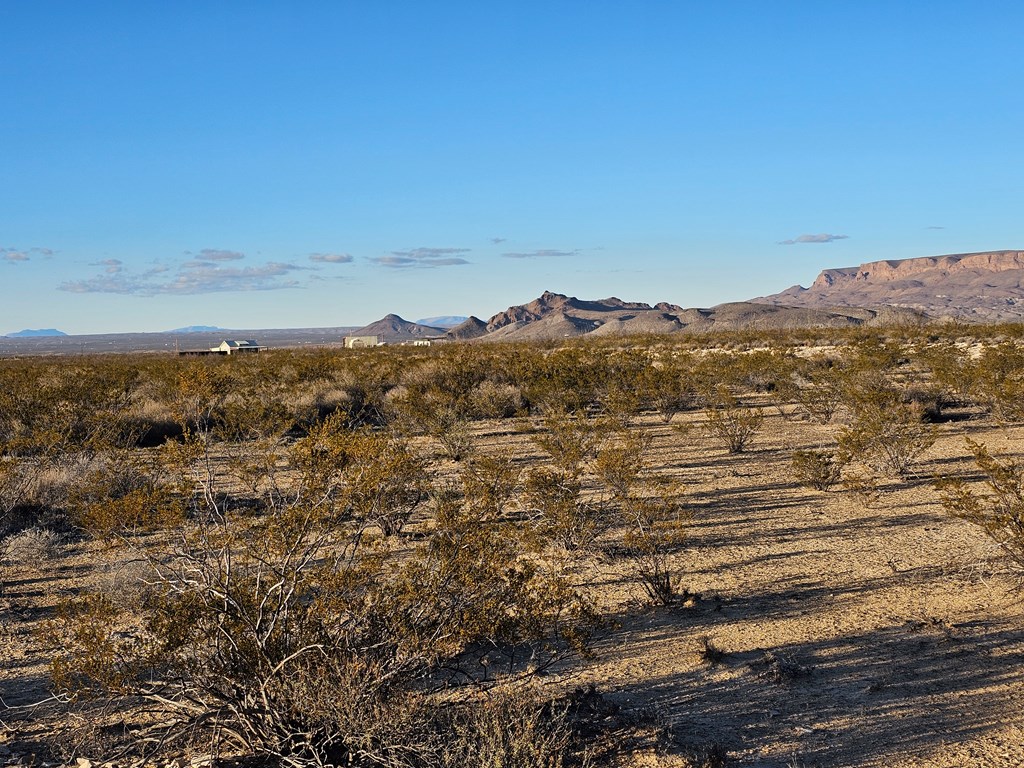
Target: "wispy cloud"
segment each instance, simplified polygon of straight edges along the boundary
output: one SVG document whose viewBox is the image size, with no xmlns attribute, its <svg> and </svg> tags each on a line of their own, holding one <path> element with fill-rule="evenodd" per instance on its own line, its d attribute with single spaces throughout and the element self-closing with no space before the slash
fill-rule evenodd
<svg viewBox="0 0 1024 768">
<path fill-rule="evenodd" d="M 501 237 L 493 237 L 489 239 L 492 244 L 500 244 L 504 242 L 506 242 L 507 238 Z"/>
<path fill-rule="evenodd" d="M 317 263 L 331 263 L 336 264 L 345 263 L 349 263 L 353 261 L 353 256 L 347 253 L 313 253 L 308 256 L 310 261 Z"/>
<path fill-rule="evenodd" d="M 217 262 L 240 260 L 245 258 L 245 254 L 234 251 L 219 249 L 203 249 L 197 254 L 187 254 L 200 261 Z"/>
<path fill-rule="evenodd" d="M 244 254 L 226 256 L 237 252 L 205 251 L 193 256 L 193 260 L 173 266 L 158 264 L 140 272 L 130 271 L 119 259 L 108 259 L 92 264 L 103 268 L 103 272 L 90 278 L 63 282 L 57 287 L 61 290 L 74 293 L 102 293 L 144 296 L 167 295 L 188 295 L 235 291 L 240 292 L 275 290 L 301 287 L 301 282 L 295 278 L 294 273 L 313 269 L 292 263 L 272 262 L 249 266 L 227 266 L 221 263 L 244 258 Z M 214 253 L 221 257 L 202 258 L 203 253 Z"/>
<path fill-rule="evenodd" d="M 387 255 L 379 257 L 373 257 L 369 259 L 372 263 L 391 268 L 431 268 L 449 266 L 463 265 L 472 263 L 461 256 L 471 250 L 464 248 L 430 248 L 423 247 L 404 251 L 394 251 Z"/>
<path fill-rule="evenodd" d="M 26 249 L 14 247 L 0 247 L 0 259 L 8 263 L 12 264 L 24 262 L 31 260 L 30 254 L 38 256 L 49 257 L 56 253 L 51 249 L 47 248 L 35 247 Z"/>
<path fill-rule="evenodd" d="M 569 251 L 550 249 L 543 249 L 526 252 L 508 252 L 501 254 L 504 258 L 519 259 L 552 258 L 556 258 L 572 256 L 578 254 L 578 250 Z"/>
<path fill-rule="evenodd" d="M 926 229 L 931 230 L 943 230 L 947 227 L 941 226 L 927 226 Z"/>
<path fill-rule="evenodd" d="M 92 263 L 91 266 L 103 266 L 105 274 L 119 274 L 123 269 L 123 263 L 120 259 L 111 258 Z"/>
<path fill-rule="evenodd" d="M 848 239 L 849 235 L 820 233 L 822 234 L 803 234 L 793 239 L 783 240 L 779 244 L 789 245 L 796 244 L 812 244 L 827 243 L 839 240 Z"/>
</svg>

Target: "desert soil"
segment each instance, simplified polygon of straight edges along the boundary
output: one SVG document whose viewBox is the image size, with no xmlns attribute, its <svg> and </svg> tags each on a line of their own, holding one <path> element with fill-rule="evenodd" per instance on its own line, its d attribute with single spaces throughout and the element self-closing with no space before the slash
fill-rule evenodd
<svg viewBox="0 0 1024 768">
<path fill-rule="evenodd" d="M 597 636 L 593 657 L 565 664 L 547 682 L 566 688 L 594 684 L 609 700 L 651 727 L 621 743 L 616 765 L 686 767 L 690 755 L 717 744 L 726 750 L 731 765 L 765 768 L 925 768 L 1018 767 L 1024 765 L 1024 608 L 1016 581 L 995 546 L 977 528 L 944 515 L 931 481 L 935 475 L 961 474 L 976 479 L 963 437 L 984 441 L 997 456 L 1018 453 L 1024 427 L 1000 427 L 978 418 L 939 425 L 940 437 L 908 480 L 884 482 L 877 497 L 869 500 L 842 490 L 810 491 L 794 482 L 789 466 L 793 449 L 828 445 L 836 428 L 788 418 L 773 411 L 749 451 L 731 456 L 698 429 L 680 432 L 676 425 L 701 422 L 700 413 L 679 414 L 671 426 L 645 414 L 635 424 L 653 435 L 651 471 L 683 481 L 693 516 L 688 545 L 679 558 L 683 586 L 696 596 L 671 607 L 651 607 L 616 559 L 599 556 L 579 565 L 577 572 L 615 623 Z M 60 600 L 112 576 L 124 554 L 88 541 L 70 542 L 52 563 L 4 568 L 0 600 L 0 764 L 60 763 L 81 755 L 102 762 L 102 754 L 78 755 L 68 739 L 51 755 L 46 740 L 58 725 L 75 724 L 85 731 L 95 714 L 48 699 L 47 653 L 38 633 Z M 509 450 L 533 462 L 543 457 L 527 436 L 509 430 L 508 422 L 486 422 L 475 428 L 479 451 Z M 699 651 L 706 639 L 725 654 L 712 664 Z"/>
</svg>

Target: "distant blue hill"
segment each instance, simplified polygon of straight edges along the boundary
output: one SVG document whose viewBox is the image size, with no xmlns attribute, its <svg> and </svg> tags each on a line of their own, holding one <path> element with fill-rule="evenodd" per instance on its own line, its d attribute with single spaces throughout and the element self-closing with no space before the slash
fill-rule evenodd
<svg viewBox="0 0 1024 768">
<path fill-rule="evenodd" d="M 50 337 L 67 336 L 68 334 L 56 329 L 25 329 L 20 331 L 7 334 L 8 338 Z"/>
<path fill-rule="evenodd" d="M 197 325 L 195 326 L 189 326 L 166 331 L 164 333 L 175 333 L 184 334 L 193 333 L 216 332 L 226 330 L 215 326 L 205 326 Z"/>
<path fill-rule="evenodd" d="M 438 328 L 446 328 L 458 326 L 468 318 L 464 316 L 440 316 L 417 320 L 416 324 Z"/>
</svg>

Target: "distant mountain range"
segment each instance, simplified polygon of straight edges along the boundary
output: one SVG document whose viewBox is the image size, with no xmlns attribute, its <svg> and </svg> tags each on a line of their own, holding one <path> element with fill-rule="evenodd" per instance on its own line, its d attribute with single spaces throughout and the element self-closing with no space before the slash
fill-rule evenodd
<svg viewBox="0 0 1024 768">
<path fill-rule="evenodd" d="M 850 308 L 831 310 L 795 308 L 745 302 L 728 303 L 709 308 L 685 308 L 666 302 L 650 305 L 645 303 L 624 301 L 615 297 L 598 300 L 583 300 L 552 292 L 547 292 L 528 304 L 513 306 L 485 321 L 472 317 L 446 334 L 449 339 L 526 340 L 547 340 L 588 335 L 659 334 L 679 332 L 703 333 L 718 330 L 799 328 L 811 326 L 840 327 L 868 324 L 900 319 L 918 319 L 918 314 L 908 310 L 868 309 Z"/>
<path fill-rule="evenodd" d="M 882 261 L 867 262 L 859 266 L 824 270 L 808 289 L 798 285 L 779 293 L 754 299 L 755 302 L 811 308 L 838 307 L 896 307 L 913 309 L 934 317 L 952 317 L 967 320 L 992 322 L 1024 320 L 1024 251 L 1004 250 Z"/>
<path fill-rule="evenodd" d="M 547 291 L 530 303 L 515 305 L 484 320 L 472 316 L 451 328 L 437 321 L 457 318 L 435 318 L 433 324 L 411 323 L 394 314 L 361 329 L 355 335 L 378 335 L 386 341 L 401 341 L 416 338 L 442 338 L 450 340 L 547 340 L 591 335 L 652 334 L 722 330 L 839 327 L 896 322 L 919 322 L 928 318 L 950 317 L 978 321 L 1024 321 L 1024 251 L 994 251 L 863 263 L 859 266 L 824 270 L 809 288 L 795 286 L 779 293 L 743 302 L 727 303 L 708 308 L 684 308 L 666 301 L 653 305 L 614 298 L 586 300 Z"/>
<path fill-rule="evenodd" d="M 67 336 L 68 334 L 56 329 L 24 329 L 20 331 L 6 334 L 6 338 L 25 338 L 52 337 Z"/>
<path fill-rule="evenodd" d="M 215 326 L 193 325 L 194 326 L 189 326 L 166 331 L 163 333 L 174 334 L 180 334 L 203 333 L 217 332 L 226 330 Z"/>
<path fill-rule="evenodd" d="M 666 301 L 653 305 L 614 298 L 586 300 L 548 291 L 529 303 L 511 306 L 485 320 L 475 317 L 441 316 L 410 323 L 394 313 L 361 328 L 273 329 L 258 331 L 230 331 L 240 338 L 256 338 L 270 346 L 339 345 L 343 335 L 375 336 L 392 343 L 420 339 L 469 340 L 543 340 L 621 334 L 702 333 L 718 330 L 842 327 L 949 317 L 979 322 L 1024 321 L 1024 251 L 1002 250 L 896 260 L 866 262 L 857 267 L 824 269 L 808 289 L 797 285 L 781 292 L 742 302 L 727 303 L 707 308 L 684 308 Z M 166 338 L 167 334 L 221 334 L 225 330 L 212 326 L 190 326 L 159 334 L 119 334 L 72 337 L 83 351 L 166 348 L 167 341 L 153 342 L 148 338 Z M 56 329 L 26 329 L 6 336 L 19 349 L 48 343 L 45 338 L 68 335 Z M 55 338 L 51 351 L 62 351 L 64 342 Z"/>
</svg>

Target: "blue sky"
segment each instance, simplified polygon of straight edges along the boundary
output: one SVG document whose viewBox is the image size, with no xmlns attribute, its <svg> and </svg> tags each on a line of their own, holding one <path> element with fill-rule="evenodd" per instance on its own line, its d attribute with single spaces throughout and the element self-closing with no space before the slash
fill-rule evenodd
<svg viewBox="0 0 1024 768">
<path fill-rule="evenodd" d="M 73 333 L 164 330 L 193 323 L 241 328 L 359 325 L 393 311 L 411 319 L 439 314 L 490 314 L 548 291 L 705 307 L 810 283 L 820 269 L 875 260 L 1024 246 L 1024 61 L 1019 53 L 1024 6 L 1007 2 L 465 2 L 0 2 L 0 332 L 52 326 Z"/>
</svg>

